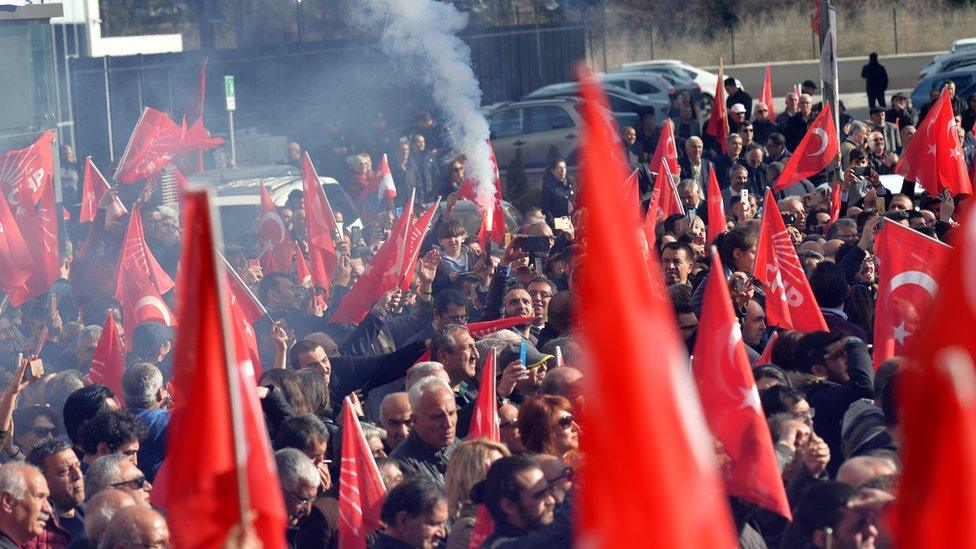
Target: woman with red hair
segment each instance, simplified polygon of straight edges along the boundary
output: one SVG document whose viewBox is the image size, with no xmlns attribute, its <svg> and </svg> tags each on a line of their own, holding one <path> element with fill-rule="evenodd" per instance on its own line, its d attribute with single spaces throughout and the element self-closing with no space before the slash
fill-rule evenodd
<svg viewBox="0 0 976 549">
<path fill-rule="evenodd" d="M 549 395 L 540 395 L 529 399 L 523 403 L 519 410 L 518 425 L 521 439 L 527 450 L 533 452 L 550 454 L 569 462 L 573 453 L 579 449 L 579 435 L 580 427 L 574 418 L 572 404 L 565 397 Z"/>
</svg>

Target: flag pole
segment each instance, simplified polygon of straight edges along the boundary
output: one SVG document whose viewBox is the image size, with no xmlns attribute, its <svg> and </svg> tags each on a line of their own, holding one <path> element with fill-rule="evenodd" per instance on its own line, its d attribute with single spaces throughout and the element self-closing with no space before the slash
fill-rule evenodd
<svg viewBox="0 0 976 549">
<path fill-rule="evenodd" d="M 267 317 L 274 323 L 274 321 L 271 317 L 269 312 L 263 304 L 253 293 L 250 288 L 243 281 L 240 276 L 221 252 L 217 251 L 217 256 L 222 260 L 224 267 L 247 292 L 252 299 L 258 306 L 262 314 Z"/>
<path fill-rule="evenodd" d="M 842 140 L 842 129 L 839 124 L 839 100 L 836 33 L 836 10 L 830 6 L 830 0 L 818 0 L 820 9 L 820 34 L 821 56 L 820 66 L 821 74 L 822 98 L 824 103 L 830 103 L 834 117 L 835 129 L 838 133 L 838 143 Z M 825 54 L 829 54 L 827 59 L 824 58 Z"/>
<path fill-rule="evenodd" d="M 218 211 L 214 204 L 213 197 L 214 192 L 212 188 L 205 188 L 197 192 L 206 192 L 210 236 L 213 249 L 211 254 L 216 285 L 224 352 L 224 357 L 231 411 L 231 416 L 239 510 L 239 521 L 243 528 L 246 524 L 250 507 L 246 468 L 247 462 L 247 453 L 244 428 L 242 399 L 239 384 L 235 382 L 238 378 L 234 345 L 234 338 L 229 323 L 226 281 L 221 274 L 221 256 L 219 252 L 222 242 L 222 237 Z"/>
</svg>

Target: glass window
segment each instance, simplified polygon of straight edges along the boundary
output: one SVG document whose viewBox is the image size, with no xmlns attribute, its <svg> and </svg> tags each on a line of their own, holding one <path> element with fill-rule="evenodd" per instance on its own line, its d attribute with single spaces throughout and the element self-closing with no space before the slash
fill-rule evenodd
<svg viewBox="0 0 976 549">
<path fill-rule="evenodd" d="M 629 89 L 639 95 L 652 95 L 659 94 L 660 90 L 656 87 L 648 82 L 637 80 L 630 80 L 630 84 Z"/>
<path fill-rule="evenodd" d="M 572 117 L 560 107 L 556 106 L 546 106 L 527 109 L 527 133 L 534 133 L 575 127 Z"/>
<path fill-rule="evenodd" d="M 509 137 L 525 133 L 523 130 L 523 109 L 509 109 L 493 114 L 489 119 L 489 124 L 492 137 L 496 139 Z"/>
</svg>

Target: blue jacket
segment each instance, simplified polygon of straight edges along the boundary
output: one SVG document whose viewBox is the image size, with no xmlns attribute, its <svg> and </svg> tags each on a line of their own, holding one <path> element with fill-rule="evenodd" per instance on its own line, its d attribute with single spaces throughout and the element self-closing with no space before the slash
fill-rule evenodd
<svg viewBox="0 0 976 549">
<path fill-rule="evenodd" d="M 170 412 L 159 408 L 155 409 L 129 408 L 146 426 L 148 432 L 146 438 L 140 442 L 140 448 L 137 455 L 139 466 L 149 481 L 152 483 L 166 454 L 166 444 L 167 430 L 171 415 Z"/>
</svg>

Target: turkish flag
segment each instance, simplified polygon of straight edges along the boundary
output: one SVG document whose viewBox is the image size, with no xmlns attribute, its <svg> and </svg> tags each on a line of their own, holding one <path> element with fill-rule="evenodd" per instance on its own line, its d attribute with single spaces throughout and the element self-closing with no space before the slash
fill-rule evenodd
<svg viewBox="0 0 976 549">
<path fill-rule="evenodd" d="M 342 453 L 339 484 L 339 528 L 338 532 L 340 549 L 365 549 L 367 545 L 367 535 L 384 527 L 379 514 L 386 495 L 385 488 L 358 419 L 352 409 L 351 401 L 346 396 L 343 408 L 343 426 Z"/>
<path fill-rule="evenodd" d="M 473 339 L 477 340 L 503 330 L 519 326 L 523 326 L 536 320 L 536 317 L 526 316 L 521 316 L 517 317 L 509 317 L 496 320 L 469 323 L 465 325 L 468 329 Z M 431 356 L 428 348 L 415 363 L 430 361 Z"/>
<path fill-rule="evenodd" d="M 60 277 L 61 258 L 58 231 L 59 225 L 58 218 L 60 211 L 55 207 L 53 182 L 43 186 L 40 198 L 36 207 L 28 201 L 17 206 L 15 215 L 20 233 L 32 257 L 34 268 L 25 282 L 20 288 L 12 288 L 7 295 L 11 304 L 16 307 L 33 298 L 48 292 L 52 286 Z M 18 252 L 18 258 L 22 259 Z"/>
<path fill-rule="evenodd" d="M 412 213 L 405 207 L 391 230 L 389 238 L 384 242 L 374 256 L 369 266 L 343 298 L 330 320 L 333 323 L 342 323 L 359 324 L 383 293 L 397 287 L 400 282 L 404 263 L 405 249 L 408 238 L 408 230 Z"/>
<path fill-rule="evenodd" d="M 333 273 L 338 264 L 338 259 L 333 235 L 339 234 L 333 211 L 314 167 L 307 152 L 303 156 L 302 176 L 304 193 L 303 200 L 305 209 L 307 238 L 311 273 L 314 284 L 330 293 Z"/>
<path fill-rule="evenodd" d="M 774 97 L 772 91 L 771 74 L 771 66 L 767 63 L 765 71 L 764 79 L 760 94 L 759 103 L 764 105 L 767 110 L 766 117 L 771 120 L 776 120 Z"/>
<path fill-rule="evenodd" d="M 126 348 L 131 350 L 131 336 L 136 326 L 144 322 L 152 321 L 169 326 L 175 325 L 175 320 L 168 306 L 144 271 L 136 266 L 124 264 L 120 270 L 120 289 L 123 295 L 121 299 L 124 330 L 129 336 L 126 341 Z"/>
<path fill-rule="evenodd" d="M 29 147 L 0 154 L 0 189 L 7 199 L 12 207 L 20 205 L 20 197 L 27 197 L 30 203 L 36 205 L 40 201 L 45 189 L 53 185 L 54 161 L 53 157 L 54 135 L 53 131 L 46 131 Z"/>
<path fill-rule="evenodd" d="M 829 331 L 798 257 L 772 193 L 772 189 L 767 187 L 764 202 L 764 210 L 756 255 L 754 275 L 766 287 L 766 313 L 770 325 L 804 332 L 819 331 Z"/>
<path fill-rule="evenodd" d="M 772 355 L 775 343 L 779 336 L 779 332 L 775 330 L 769 338 L 765 347 L 757 362 L 758 365 L 765 364 L 775 364 L 772 360 Z"/>
<path fill-rule="evenodd" d="M 237 306 L 246 322 L 253 324 L 257 319 L 269 315 L 264 306 L 247 286 L 238 274 L 222 255 L 220 255 L 221 262 L 226 272 L 229 294 L 232 306 Z"/>
<path fill-rule="evenodd" d="M 87 380 L 89 384 L 95 383 L 105 385 L 111 388 L 117 399 L 121 400 L 123 395 L 122 382 L 122 376 L 124 369 L 125 352 L 123 343 L 118 331 L 112 310 L 109 310 L 94 352 L 92 356 L 90 369 L 87 376 Z M 124 401 L 119 403 L 124 407 Z"/>
<path fill-rule="evenodd" d="M 707 228 L 707 240 L 710 246 L 716 237 L 727 232 L 727 227 L 726 216 L 722 194 L 714 170 L 709 170 L 709 179 L 707 185 L 707 209 L 709 222 Z"/>
<path fill-rule="evenodd" d="M 663 124 L 657 144 L 649 163 L 650 166 L 657 166 L 664 159 L 671 174 L 676 174 L 680 173 L 680 169 L 678 161 L 678 155 L 675 142 L 672 119 L 668 118 Z"/>
<path fill-rule="evenodd" d="M 397 195 L 395 186 L 391 171 L 389 167 L 387 154 L 383 153 L 379 165 L 376 171 L 367 178 L 367 184 L 360 193 L 354 200 L 359 202 L 376 192 L 381 192 L 384 198 L 389 201 L 394 199 Z"/>
<path fill-rule="evenodd" d="M 831 163 L 836 161 L 839 145 L 838 137 L 829 103 L 825 101 L 822 110 L 808 127 L 805 135 L 788 161 L 782 172 L 773 185 L 774 190 L 781 191 L 797 181 L 814 175 L 828 167 Z"/>
<path fill-rule="evenodd" d="M 94 221 L 97 211 L 97 206 L 103 195 L 112 189 L 107 181 L 94 164 L 90 157 L 86 157 L 79 222 L 83 223 Z M 109 207 L 107 219 L 112 220 L 116 219 L 129 212 L 117 196 Z"/>
<path fill-rule="evenodd" d="M 6 195 L 2 195 L 0 199 L 0 291 L 6 294 L 17 289 L 23 289 L 34 270 L 35 264 L 30 250 L 21 232 L 13 213 L 8 205 Z"/>
<path fill-rule="evenodd" d="M 200 151 L 213 148 L 223 143 L 222 138 L 212 136 L 206 128 L 202 118 L 199 118 L 186 129 L 184 121 L 183 135 L 180 142 L 180 147 L 182 151 Z"/>
<path fill-rule="evenodd" d="M 945 88 L 937 101 L 933 104 L 925 118 L 919 125 L 916 133 L 905 149 L 895 171 L 907 179 L 916 181 L 933 195 L 940 193 L 944 188 L 948 188 L 952 194 L 972 193 L 972 187 L 957 131 L 948 89 Z"/>
<path fill-rule="evenodd" d="M 728 153 L 728 147 L 727 138 L 729 134 L 729 127 L 726 109 L 726 103 L 723 72 L 723 64 L 720 58 L 717 83 L 711 113 L 705 129 L 706 134 L 712 136 L 718 143 L 723 154 Z"/>
<path fill-rule="evenodd" d="M 904 356 L 906 347 L 929 317 L 927 313 L 938 290 L 937 276 L 952 250 L 949 246 L 897 223 L 885 223 L 876 236 L 875 252 L 879 262 L 878 277 L 878 290 L 874 326 L 874 365 L 876 370 L 884 360 L 895 356 Z"/>
<path fill-rule="evenodd" d="M 260 210 L 258 220 L 260 249 L 258 257 L 263 273 L 278 272 L 289 273 L 292 262 L 292 258 L 296 251 L 293 239 L 289 233 L 267 188 L 263 184 L 260 188 Z"/>
<path fill-rule="evenodd" d="M 178 547 L 217 547 L 224 544 L 232 527 L 241 522 L 241 501 L 246 511 L 255 513 L 254 529 L 264 548 L 285 548 L 286 518 L 282 494 L 256 390 L 254 369 L 241 334 L 235 329 L 227 303 L 219 297 L 225 290 L 216 249 L 221 245 L 212 236 L 217 220 L 211 218 L 207 191 L 190 191 L 185 196 L 186 223 L 182 261 L 187 279 L 195 282 L 186 286 L 179 314 L 181 330 L 173 353 L 174 391 L 180 398 L 173 414 L 168 432 L 164 504 L 174 543 Z M 247 493 L 238 492 L 242 483 Z"/>
<path fill-rule="evenodd" d="M 434 217 L 438 211 L 440 200 L 439 197 L 428 209 L 412 226 L 408 235 L 406 246 L 405 258 L 401 272 L 401 278 L 399 283 L 399 287 L 402 292 L 408 292 L 416 271 L 416 266 L 421 250 L 422 244 L 432 224 Z"/>
<path fill-rule="evenodd" d="M 639 233 L 640 222 L 632 205 L 626 204 L 623 193 L 601 192 L 599 188 L 617 188 L 628 178 L 624 166 L 614 153 L 616 129 L 598 110 L 608 104 L 591 72 L 583 68 L 581 82 L 583 129 L 581 155 L 581 206 L 586 208 L 587 251 L 577 274 L 581 300 L 577 320 L 581 341 L 589 356 L 583 378 L 587 405 L 582 421 L 586 437 L 586 459 L 582 462 L 577 538 L 594 547 L 630 547 L 638 540 L 649 546 L 696 548 L 734 547 L 736 538 L 707 432 L 671 307 L 658 296 L 664 293 L 661 272 L 649 276 L 636 239 L 620 237 Z M 654 333 L 654 367 L 642 367 L 648 360 L 647 333 Z M 623 455 L 642 466 L 638 475 L 619 464 Z"/>
<path fill-rule="evenodd" d="M 815 35 L 819 36 L 821 31 L 820 26 L 820 0 L 813 0 L 814 4 L 814 10 L 813 14 L 811 18 L 811 26 L 812 30 Z"/>
<path fill-rule="evenodd" d="M 953 249 L 938 277 L 938 293 L 909 348 L 906 364 L 897 381 L 900 425 L 902 429 L 902 475 L 893 513 L 897 547 L 976 547 L 976 536 L 970 519 L 976 516 L 976 367 L 974 363 L 976 344 L 972 329 L 976 322 L 976 296 L 973 291 L 976 260 L 976 226 L 972 215 L 967 215 L 961 226 L 952 233 L 950 239 Z"/>
<path fill-rule="evenodd" d="M 176 285 L 171 278 L 159 264 L 145 240 L 140 208 L 136 206 L 131 214 L 126 234 L 120 254 L 120 264 L 116 278 L 116 290 L 115 297 L 119 300 L 123 299 L 122 279 L 124 267 L 139 268 L 154 286 L 159 295 L 165 294 Z"/>
<path fill-rule="evenodd" d="M 713 435 L 721 444 L 723 476 L 728 493 L 765 508 L 792 520 L 790 508 L 752 372 L 743 344 L 739 323 L 732 309 L 728 285 L 718 253 L 713 248 L 711 269 L 705 290 L 698 333 L 693 354 L 692 368 L 707 421 Z"/>
</svg>

